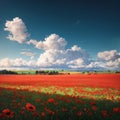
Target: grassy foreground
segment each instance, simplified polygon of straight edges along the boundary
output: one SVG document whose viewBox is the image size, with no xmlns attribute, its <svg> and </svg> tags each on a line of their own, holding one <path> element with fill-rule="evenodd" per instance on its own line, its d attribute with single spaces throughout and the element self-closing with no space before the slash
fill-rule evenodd
<svg viewBox="0 0 120 120">
<path fill-rule="evenodd" d="M 71 87 L 71 89 L 63 89 L 60 94 L 59 90 L 55 92 L 54 89 L 55 87 L 46 88 L 42 87 L 41 91 L 35 92 L 35 90 L 31 90 L 31 91 L 27 89 L 26 90 L 22 87 L 17 87 L 20 89 L 10 88 L 0 88 L 0 119 L 3 120 L 9 119 L 14 120 L 27 120 L 25 119 L 34 120 L 104 120 L 102 119 L 109 120 L 119 120 L 120 116 L 120 109 L 119 104 L 120 106 L 120 101 L 119 90 L 109 89 L 113 91 L 111 92 L 118 94 L 115 99 L 114 96 L 109 96 L 109 91 L 106 91 L 107 96 L 103 95 L 103 96 L 99 94 L 100 95 L 95 94 L 88 97 L 86 96 L 87 94 L 82 95 L 78 93 L 75 97 Z M 86 92 L 87 92 L 91 93 L 102 89 L 96 88 L 85 88 Z M 53 88 L 53 91 L 50 89 Z M 51 91 L 51 93 L 49 92 L 47 91 Z"/>
</svg>

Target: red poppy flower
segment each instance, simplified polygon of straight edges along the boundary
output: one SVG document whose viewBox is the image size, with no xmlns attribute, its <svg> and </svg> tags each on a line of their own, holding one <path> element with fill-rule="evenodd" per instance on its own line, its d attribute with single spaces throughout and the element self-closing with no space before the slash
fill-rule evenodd
<svg viewBox="0 0 120 120">
<path fill-rule="evenodd" d="M 113 112 L 116 113 L 120 113 L 120 108 L 119 107 L 115 107 L 114 109 L 113 107 Z"/>
<path fill-rule="evenodd" d="M 93 104 L 92 109 L 93 111 L 97 111 L 98 108 L 94 105 Z"/>
<path fill-rule="evenodd" d="M 83 108 L 84 112 L 88 112 L 88 108 L 84 108 L 84 110 Z"/>
<path fill-rule="evenodd" d="M 75 102 L 78 103 L 82 103 L 82 101 L 77 99 Z"/>
<path fill-rule="evenodd" d="M 38 98 L 37 97 L 36 102 L 40 102 L 41 100 L 42 99 Z"/>
<path fill-rule="evenodd" d="M 78 108 L 75 106 L 73 106 L 73 110 L 76 110 Z"/>
<path fill-rule="evenodd" d="M 64 112 L 68 111 L 66 110 L 68 109 L 63 107 L 62 110 Z"/>
<path fill-rule="evenodd" d="M 102 110 L 101 113 L 104 118 L 105 118 L 109 115 L 108 114 L 106 110 Z"/>
<path fill-rule="evenodd" d="M 118 98 L 117 99 L 120 103 L 120 98 Z M 119 93 L 120 95 L 120 92 Z"/>
<path fill-rule="evenodd" d="M 25 114 L 25 111 L 20 111 L 20 114 L 23 115 Z"/>
<path fill-rule="evenodd" d="M 42 112 L 41 115 L 42 117 L 46 116 L 45 112 Z"/>
<path fill-rule="evenodd" d="M 46 110 L 50 115 L 54 115 L 56 113 L 51 110 L 47 108 L 44 108 L 45 112 Z"/>
<path fill-rule="evenodd" d="M 9 118 L 13 118 L 14 116 L 14 112 L 7 108 L 8 109 L 4 109 L 2 112 L 5 117 Z"/>
<path fill-rule="evenodd" d="M 93 113 L 90 111 L 87 112 L 88 116 L 92 116 Z"/>
<path fill-rule="evenodd" d="M 54 115 L 56 113 L 54 112 L 51 110 L 50 110 L 47 112 L 51 115 Z"/>
<path fill-rule="evenodd" d="M 78 117 L 82 116 L 83 112 L 82 114 L 82 111 L 78 111 L 80 112 L 77 112 L 77 116 L 80 116 Z"/>
<path fill-rule="evenodd" d="M 31 113 L 33 114 L 31 115 L 35 116 L 39 116 L 39 114 L 35 111 Z"/>
<path fill-rule="evenodd" d="M 96 105 L 96 103 L 97 102 L 93 101 L 89 103 L 92 105 Z"/>
<path fill-rule="evenodd" d="M 49 98 L 48 101 L 50 103 L 54 103 L 55 102 L 54 98 Z"/>
<path fill-rule="evenodd" d="M 36 107 L 30 103 L 27 103 L 26 105 L 26 109 L 29 111 L 35 111 L 36 109 Z"/>
</svg>

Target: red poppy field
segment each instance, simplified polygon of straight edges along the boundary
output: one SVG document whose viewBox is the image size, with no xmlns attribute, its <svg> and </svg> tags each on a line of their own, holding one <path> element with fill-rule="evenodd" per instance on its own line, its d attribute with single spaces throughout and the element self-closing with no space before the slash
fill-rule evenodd
<svg viewBox="0 0 120 120">
<path fill-rule="evenodd" d="M 4 120 L 8 119 L 15 120 L 27 120 L 25 119 L 34 120 L 104 120 L 102 119 L 109 120 L 120 120 L 120 74 L 77 74 L 73 75 L 0 75 L 0 119 Z"/>
</svg>

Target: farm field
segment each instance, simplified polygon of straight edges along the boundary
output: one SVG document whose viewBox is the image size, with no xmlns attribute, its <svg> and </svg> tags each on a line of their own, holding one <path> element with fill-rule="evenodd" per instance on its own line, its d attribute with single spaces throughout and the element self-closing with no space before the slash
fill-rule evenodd
<svg viewBox="0 0 120 120">
<path fill-rule="evenodd" d="M 120 74 L 73 74 L 71 75 L 0 75 L 0 119 L 4 120 L 8 119 L 15 120 L 27 120 L 25 119 L 34 120 L 104 120 L 102 119 L 109 120 L 119 120 L 120 118 Z"/>
</svg>

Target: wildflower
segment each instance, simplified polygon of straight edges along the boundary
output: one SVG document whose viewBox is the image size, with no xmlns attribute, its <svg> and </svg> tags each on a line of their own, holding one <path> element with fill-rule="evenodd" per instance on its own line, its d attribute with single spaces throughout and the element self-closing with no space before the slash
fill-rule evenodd
<svg viewBox="0 0 120 120">
<path fill-rule="evenodd" d="M 25 114 L 25 111 L 20 111 L 20 114 L 23 115 Z"/>
<path fill-rule="evenodd" d="M 89 103 L 92 105 L 96 105 L 96 103 L 97 102 L 93 101 Z"/>
<path fill-rule="evenodd" d="M 120 98 L 118 98 L 117 99 L 120 103 Z M 120 93 L 119 92 L 119 94 L 120 94 Z"/>
<path fill-rule="evenodd" d="M 51 110 L 47 108 L 45 108 L 43 109 L 49 113 L 49 115 L 54 115 L 56 113 Z"/>
<path fill-rule="evenodd" d="M 83 108 L 84 112 L 88 112 L 88 108 L 84 108 L 84 110 Z"/>
<path fill-rule="evenodd" d="M 76 110 L 78 108 L 75 106 L 73 106 L 73 110 Z"/>
<path fill-rule="evenodd" d="M 105 118 L 109 115 L 108 114 L 106 110 L 102 110 L 101 113 L 104 118 Z"/>
<path fill-rule="evenodd" d="M 41 100 L 42 99 L 38 98 L 37 97 L 36 102 L 40 102 Z"/>
<path fill-rule="evenodd" d="M 39 115 L 38 113 L 34 111 L 32 114 L 34 117 L 36 116 L 40 116 Z"/>
<path fill-rule="evenodd" d="M 41 115 L 43 118 L 45 116 L 45 112 L 42 112 Z"/>
<path fill-rule="evenodd" d="M 17 101 L 15 100 L 11 101 L 14 103 L 17 103 Z"/>
<path fill-rule="evenodd" d="M 55 102 L 54 98 L 49 98 L 48 101 L 50 103 L 54 103 Z"/>
<path fill-rule="evenodd" d="M 56 113 L 54 111 L 50 110 L 47 112 L 51 115 L 54 115 Z"/>
<path fill-rule="evenodd" d="M 66 110 L 68 109 L 63 107 L 62 110 L 64 112 L 68 111 Z"/>
<path fill-rule="evenodd" d="M 98 108 L 94 105 L 93 104 L 92 109 L 93 111 L 97 111 Z"/>
<path fill-rule="evenodd" d="M 17 103 L 17 107 L 21 107 L 21 103 Z"/>
<path fill-rule="evenodd" d="M 113 112 L 116 113 L 120 113 L 120 108 L 119 107 L 115 107 L 114 109 L 113 107 Z"/>
<path fill-rule="evenodd" d="M 82 111 L 78 111 L 80 112 L 77 112 L 77 116 L 80 116 L 78 117 L 82 116 L 83 112 L 82 114 Z"/>
<path fill-rule="evenodd" d="M 13 118 L 14 116 L 14 112 L 7 108 L 8 109 L 4 109 L 2 112 L 5 117 L 9 118 Z"/>
<path fill-rule="evenodd" d="M 82 101 L 77 99 L 75 102 L 78 103 L 82 103 Z"/>
<path fill-rule="evenodd" d="M 114 100 L 114 96 L 111 96 L 111 99 Z"/>
<path fill-rule="evenodd" d="M 91 111 L 87 111 L 88 116 L 92 116 L 93 113 Z"/>
<path fill-rule="evenodd" d="M 35 111 L 36 109 L 36 107 L 30 103 L 27 103 L 26 105 L 26 109 L 29 111 Z"/>
</svg>

